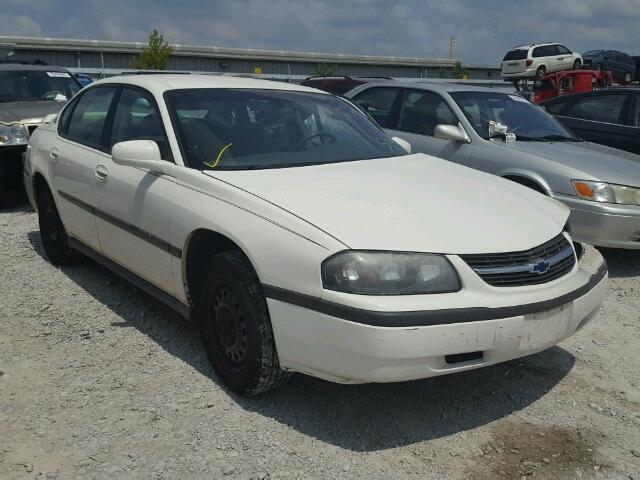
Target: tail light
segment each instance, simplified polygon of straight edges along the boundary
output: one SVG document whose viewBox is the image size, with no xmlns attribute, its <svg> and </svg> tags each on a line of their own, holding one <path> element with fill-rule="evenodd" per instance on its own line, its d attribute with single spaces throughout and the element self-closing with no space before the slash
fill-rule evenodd
<svg viewBox="0 0 640 480">
<path fill-rule="evenodd" d="M 531 66 L 533 64 L 533 60 L 532 59 L 528 59 L 527 61 L 526 59 L 526 66 Z"/>
</svg>

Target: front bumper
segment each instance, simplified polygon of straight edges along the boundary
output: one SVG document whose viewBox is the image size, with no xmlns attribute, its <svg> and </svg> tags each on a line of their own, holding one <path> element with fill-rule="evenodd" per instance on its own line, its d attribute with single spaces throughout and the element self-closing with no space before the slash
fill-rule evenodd
<svg viewBox="0 0 640 480">
<path fill-rule="evenodd" d="M 572 210 L 570 218 L 571 236 L 576 240 L 597 246 L 603 247 L 629 249 L 640 249 L 640 206 L 608 204 L 582 200 L 571 196 L 554 194 L 553 197 L 567 205 Z"/>
<path fill-rule="evenodd" d="M 478 320 L 468 316 L 469 308 L 440 310 L 444 314 L 439 322 L 438 311 L 414 312 L 368 312 L 373 320 L 364 324 L 367 312 L 354 312 L 353 320 L 348 319 L 350 308 L 333 304 L 335 314 L 331 315 L 317 306 L 314 300 L 290 302 L 269 288 L 265 289 L 280 363 L 283 368 L 308 374 L 339 383 L 391 382 L 425 378 L 478 368 L 536 353 L 556 344 L 575 333 L 597 315 L 607 289 L 607 274 L 606 263 L 595 249 L 587 247 L 576 272 L 589 279 L 573 291 L 555 298 L 540 298 L 536 304 L 508 307 L 521 310 L 521 314 L 506 316 L 504 307 L 496 308 L 473 309 Z M 420 318 L 422 312 L 424 326 L 378 326 L 379 322 L 376 318 L 401 318 L 405 314 L 419 322 Z M 456 324 L 449 321 L 454 310 L 461 315 Z"/>
</svg>

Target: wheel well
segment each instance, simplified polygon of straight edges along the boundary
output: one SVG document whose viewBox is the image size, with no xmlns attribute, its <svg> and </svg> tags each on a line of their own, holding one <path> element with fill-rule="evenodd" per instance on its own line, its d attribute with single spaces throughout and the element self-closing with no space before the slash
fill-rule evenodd
<svg viewBox="0 0 640 480">
<path fill-rule="evenodd" d="M 547 195 L 546 191 L 540 184 L 535 181 L 528 178 L 515 175 L 508 175 L 504 177 L 504 178 L 512 181 L 519 184 L 532 189 L 542 194 Z"/>
<path fill-rule="evenodd" d="M 48 183 L 42 174 L 36 173 L 33 179 L 33 196 L 37 207 L 38 197 L 38 192 L 41 188 L 45 188 L 49 189 Z"/>
<path fill-rule="evenodd" d="M 251 266 L 251 263 L 240 247 L 233 241 L 227 237 L 219 233 L 209 230 L 196 230 L 191 236 L 186 253 L 185 280 L 185 286 L 190 303 L 193 307 L 194 302 L 199 296 L 206 277 L 207 271 L 210 267 L 210 260 L 212 256 L 225 252 L 237 250 L 241 252 L 245 257 Z"/>
</svg>

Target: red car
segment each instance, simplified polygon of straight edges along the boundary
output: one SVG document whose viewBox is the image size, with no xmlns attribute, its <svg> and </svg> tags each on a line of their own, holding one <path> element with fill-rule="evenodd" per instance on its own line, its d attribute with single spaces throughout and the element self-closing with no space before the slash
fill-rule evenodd
<svg viewBox="0 0 640 480">
<path fill-rule="evenodd" d="M 536 80 L 533 87 L 533 99 L 534 103 L 539 103 L 549 99 L 568 94 L 591 91 L 597 88 L 601 88 L 611 86 L 613 82 L 611 72 L 606 71 L 584 70 L 572 70 L 559 72 L 543 76 Z"/>
</svg>

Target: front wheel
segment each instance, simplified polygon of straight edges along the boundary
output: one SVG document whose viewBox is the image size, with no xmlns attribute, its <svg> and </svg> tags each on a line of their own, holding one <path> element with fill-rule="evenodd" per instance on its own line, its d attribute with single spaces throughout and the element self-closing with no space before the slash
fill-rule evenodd
<svg viewBox="0 0 640 480">
<path fill-rule="evenodd" d="M 79 263 L 84 259 L 83 255 L 69 246 L 68 241 L 68 237 L 58 211 L 52 194 L 48 187 L 44 186 L 40 186 L 36 191 L 36 198 L 38 210 L 38 216 L 42 243 L 46 254 L 54 265 L 70 265 Z"/>
<path fill-rule="evenodd" d="M 578 58 L 574 63 L 573 66 L 573 70 L 579 70 L 581 67 L 581 62 Z"/>
<path fill-rule="evenodd" d="M 225 386 L 235 392 L 246 395 L 258 395 L 283 384 L 289 377 L 289 373 L 284 371 L 280 367 L 267 306 L 258 278 L 245 256 L 236 251 L 222 253 L 213 257 L 209 274 L 204 283 L 199 300 L 196 302 L 195 317 L 207 354 L 218 376 Z"/>
</svg>

